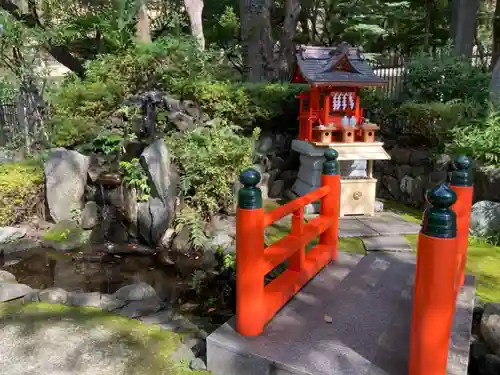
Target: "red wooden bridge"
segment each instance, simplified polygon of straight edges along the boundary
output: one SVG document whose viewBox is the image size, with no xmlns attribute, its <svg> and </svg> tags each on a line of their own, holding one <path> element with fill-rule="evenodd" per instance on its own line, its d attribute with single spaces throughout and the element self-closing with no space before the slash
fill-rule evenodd
<svg viewBox="0 0 500 375">
<path fill-rule="evenodd" d="M 336 152 L 330 149 L 325 154 L 321 188 L 265 214 L 260 191 L 256 186 L 261 178 L 256 171 L 246 170 L 240 178 L 244 186 L 239 192 L 236 275 L 237 285 L 237 312 L 235 317 L 211 334 L 207 340 L 207 368 L 216 375 L 406 375 L 466 375 L 475 291 L 473 275 L 464 275 L 468 238 L 469 216 L 472 203 L 472 187 L 469 158 L 457 157 L 450 185 L 442 185 L 428 192 L 427 199 L 433 206 L 425 211 L 416 254 L 372 254 L 365 256 L 338 251 L 338 228 L 340 181 Z M 264 244 L 264 228 L 292 213 L 292 228 L 289 235 L 266 248 Z M 305 223 L 303 206 L 318 200 L 322 201 L 320 215 Z M 286 261 L 288 269 L 266 285 L 264 280 L 267 273 Z M 319 243 L 310 249 L 308 244 L 319 236 Z"/>
</svg>

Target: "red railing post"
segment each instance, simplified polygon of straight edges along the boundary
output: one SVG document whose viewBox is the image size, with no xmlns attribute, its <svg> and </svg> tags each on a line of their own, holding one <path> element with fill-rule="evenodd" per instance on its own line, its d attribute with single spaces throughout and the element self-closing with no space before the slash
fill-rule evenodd
<svg viewBox="0 0 500 375">
<path fill-rule="evenodd" d="M 468 157 L 463 155 L 457 157 L 454 162 L 455 169 L 452 173 L 450 185 L 457 195 L 457 201 L 452 207 L 457 216 L 457 233 L 459 252 L 459 258 L 457 288 L 458 290 L 463 284 L 464 280 L 467 257 L 468 240 L 470 220 L 470 216 L 473 200 L 473 178 L 471 169 L 472 163 Z"/>
<path fill-rule="evenodd" d="M 417 261 L 413 299 L 413 307 L 410 343 L 409 375 L 446 375 L 449 343 L 456 301 L 455 282 L 457 273 L 458 251 L 456 213 L 449 207 L 456 202 L 456 193 L 443 183 L 442 185 L 428 192 L 426 198 L 433 205 L 424 212 L 422 228 L 418 238 Z"/>
<path fill-rule="evenodd" d="M 323 169 L 321 179 L 322 186 L 329 186 L 329 192 L 321 199 L 320 208 L 320 215 L 332 218 L 333 224 L 320 235 L 320 244 L 326 245 L 330 248 L 331 260 L 335 260 L 337 258 L 338 250 L 338 230 L 340 210 L 340 192 L 341 186 L 337 151 L 330 149 L 325 152 L 326 161 L 323 165 Z"/>
<path fill-rule="evenodd" d="M 247 169 L 240 176 L 240 181 L 244 187 L 239 190 L 238 199 L 236 235 L 236 329 L 243 336 L 256 336 L 262 333 L 265 325 L 264 308 L 264 278 L 265 274 L 263 262 L 264 258 L 264 212 L 261 191 L 257 186 L 261 178 L 260 174 L 252 169 Z"/>
</svg>

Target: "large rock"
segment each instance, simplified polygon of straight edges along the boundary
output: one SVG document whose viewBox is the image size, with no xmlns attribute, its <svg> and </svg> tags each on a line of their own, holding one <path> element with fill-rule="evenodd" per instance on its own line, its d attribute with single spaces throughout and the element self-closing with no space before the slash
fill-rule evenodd
<svg viewBox="0 0 500 375">
<path fill-rule="evenodd" d="M 88 201 L 85 205 L 84 209 L 82 213 L 81 221 L 81 225 L 83 229 L 91 229 L 95 227 L 98 223 L 99 221 L 99 207 L 96 202 L 92 201 Z"/>
<path fill-rule="evenodd" d="M 158 139 L 144 150 L 141 156 L 149 175 L 158 195 L 162 200 L 166 204 L 175 202 L 175 198 L 177 194 L 179 183 L 179 177 L 178 172 L 175 166 L 172 162 L 167 148 L 163 139 Z"/>
<path fill-rule="evenodd" d="M 50 214 L 53 220 L 57 222 L 64 220 L 71 219 L 73 215 L 73 209 L 82 209 L 82 198 L 84 193 L 89 165 L 89 157 L 83 155 L 75 151 L 69 150 L 62 148 L 51 149 L 49 160 L 45 163 L 46 195 Z"/>
<path fill-rule="evenodd" d="M 500 356 L 500 304 L 496 303 L 490 303 L 485 306 L 484 312 L 481 319 L 480 328 L 481 334 L 484 340 L 487 344 L 492 352 Z"/>
<path fill-rule="evenodd" d="M 79 249 L 86 245 L 90 240 L 91 231 L 84 231 L 76 222 L 69 220 L 64 220 L 59 222 L 46 232 L 43 237 L 43 246 L 53 248 L 59 251 L 70 251 Z"/>
<path fill-rule="evenodd" d="M 471 234 L 477 236 L 486 237 L 497 236 L 500 232 L 500 203 L 489 201 L 481 201 L 476 203 L 472 206 L 470 224 Z"/>
<path fill-rule="evenodd" d="M 144 282 L 140 282 L 140 283 L 128 285 L 121 288 L 111 296 L 115 298 L 124 301 L 137 301 L 149 299 L 157 297 L 156 291 L 153 287 L 148 284 Z"/>
<path fill-rule="evenodd" d="M 155 246 L 160 243 L 166 231 L 170 226 L 174 213 L 159 197 L 150 197 L 147 202 L 140 202 L 138 205 L 138 228 L 141 235 L 151 246 Z"/>
<path fill-rule="evenodd" d="M 24 296 L 31 292 L 32 288 L 24 284 L 8 283 L 0 283 L 0 302 L 5 302 L 19 298 Z"/>
<path fill-rule="evenodd" d="M 26 228 L 6 227 L 0 227 L 0 244 L 3 244 L 12 242 L 20 239 L 24 237 L 25 236 L 27 231 Z"/>
<path fill-rule="evenodd" d="M 158 139 L 145 149 L 141 156 L 142 162 L 149 175 L 150 182 L 153 186 L 151 195 L 147 203 L 141 202 L 139 205 L 137 215 L 140 233 L 151 245 L 155 245 L 159 243 L 166 230 L 172 223 L 174 218 L 179 181 L 179 175 L 175 166 L 172 162 L 167 148 L 163 139 Z"/>
</svg>

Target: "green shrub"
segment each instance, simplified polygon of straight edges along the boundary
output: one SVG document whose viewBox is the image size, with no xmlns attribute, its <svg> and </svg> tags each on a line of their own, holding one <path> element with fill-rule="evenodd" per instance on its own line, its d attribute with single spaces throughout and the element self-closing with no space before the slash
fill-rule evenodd
<svg viewBox="0 0 500 375">
<path fill-rule="evenodd" d="M 402 99 L 420 102 L 440 102 L 445 103 L 454 100 L 458 100 L 471 101 L 480 104 L 486 103 L 489 95 L 488 90 L 491 74 L 484 71 L 481 67 L 473 66 L 469 60 L 462 59 L 452 56 L 442 56 L 438 58 L 423 54 L 411 60 L 408 66 L 408 73 L 406 77 L 402 93 Z"/>
<path fill-rule="evenodd" d="M 104 130 L 110 130 L 114 125 L 110 118 L 113 113 L 120 110 L 127 97 L 150 90 L 160 90 L 180 99 L 191 99 L 199 102 L 209 115 L 216 116 L 235 124 L 249 128 L 280 118 L 274 125 L 296 128 L 295 123 L 298 105 L 294 95 L 304 87 L 300 85 L 253 84 L 235 84 L 228 81 L 217 81 L 213 72 L 218 66 L 212 61 L 210 52 L 201 55 L 190 40 L 163 39 L 149 45 L 139 45 L 119 55 L 105 55 L 89 63 L 87 77 L 83 80 L 71 76 L 51 93 L 50 99 L 53 109 L 53 114 L 49 123 L 52 135 L 52 142 L 57 146 L 69 147 L 89 141 Z"/>
<path fill-rule="evenodd" d="M 230 211 L 233 203 L 233 185 L 238 179 L 239 173 L 244 169 L 252 165 L 254 141 L 260 132 L 257 128 L 254 132 L 252 137 L 246 137 L 239 134 L 239 128 L 225 124 L 220 124 L 209 127 L 198 128 L 184 134 L 174 133 L 166 137 L 167 146 L 172 150 L 176 161 L 179 166 L 181 174 L 181 186 L 186 203 L 206 219 L 218 213 Z"/>
<path fill-rule="evenodd" d="M 451 132 L 452 138 L 447 145 L 447 151 L 453 153 L 457 153 L 469 155 L 487 165 L 496 166 L 500 166 L 500 112 L 496 111 L 491 111 L 484 120 L 477 119 L 465 126 L 453 128 Z"/>
<path fill-rule="evenodd" d="M 43 187 L 43 171 L 40 165 L 34 162 L 23 162 L 21 163 L 16 163 L 0 164 L 0 226 L 5 226 L 12 225 L 19 222 L 34 212 L 36 204 L 39 202 L 39 197 Z"/>
</svg>

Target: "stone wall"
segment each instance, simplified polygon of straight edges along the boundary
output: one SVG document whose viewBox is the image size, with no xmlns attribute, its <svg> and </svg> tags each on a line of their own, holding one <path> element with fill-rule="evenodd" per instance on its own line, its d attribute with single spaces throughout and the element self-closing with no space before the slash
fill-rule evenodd
<svg viewBox="0 0 500 375">
<path fill-rule="evenodd" d="M 392 159 L 388 161 L 375 161 L 374 166 L 374 176 L 378 179 L 377 188 L 377 197 L 405 203 L 420 207 L 424 205 L 424 197 L 426 190 L 434 187 L 439 184 L 447 181 L 452 169 L 452 156 L 445 154 L 433 155 L 429 149 L 423 148 L 405 148 L 397 146 L 386 145 L 385 147 Z M 489 169 L 481 167 L 480 163 L 475 163 L 474 172 L 474 201 L 481 201 L 486 200 L 500 202 L 500 169 Z"/>
</svg>

